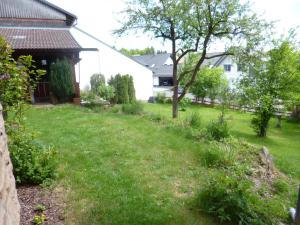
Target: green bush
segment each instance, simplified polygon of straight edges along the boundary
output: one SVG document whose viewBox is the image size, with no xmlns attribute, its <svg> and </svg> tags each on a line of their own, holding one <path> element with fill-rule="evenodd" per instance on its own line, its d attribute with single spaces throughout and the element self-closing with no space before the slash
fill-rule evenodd
<svg viewBox="0 0 300 225">
<path fill-rule="evenodd" d="M 211 143 L 207 149 L 205 149 L 203 153 L 201 158 L 203 162 L 203 164 L 207 166 L 208 167 L 212 167 L 219 168 L 229 166 L 233 164 L 234 164 L 236 155 L 234 147 L 233 147 L 229 144 L 227 144 Z"/>
<path fill-rule="evenodd" d="M 285 181 L 281 179 L 278 179 L 274 181 L 272 185 L 274 189 L 274 192 L 277 194 L 284 194 L 288 192 L 289 188 L 289 184 Z"/>
<path fill-rule="evenodd" d="M 71 67 L 69 61 L 65 58 L 61 60 L 57 59 L 56 62 L 51 65 L 50 70 L 50 88 L 53 93 L 58 99 L 61 102 L 70 101 L 73 95 L 73 85 Z"/>
<path fill-rule="evenodd" d="M 165 103 L 168 104 L 172 104 L 173 102 L 172 98 L 166 98 Z"/>
<path fill-rule="evenodd" d="M 112 77 L 111 78 L 108 83 L 109 83 L 109 85 L 113 87 L 115 91 L 115 96 L 114 94 L 113 102 L 119 104 L 124 104 L 133 103 L 136 101 L 134 84 L 132 76 L 128 75 L 123 75 L 117 74 L 116 76 Z"/>
<path fill-rule="evenodd" d="M 283 210 L 280 201 L 275 200 L 263 200 L 253 189 L 253 184 L 248 180 L 232 174 L 221 173 L 214 176 L 211 176 L 197 198 L 197 205 L 202 211 L 215 216 L 222 222 L 228 221 L 233 224 L 246 225 L 255 225 L 278 224 L 284 215 L 279 212 Z"/>
<path fill-rule="evenodd" d="M 45 181 L 55 178 L 56 174 L 57 163 L 56 156 L 56 152 L 51 146 L 47 147 L 35 141 L 33 135 L 20 130 L 13 129 L 8 132 L 9 138 L 9 149 L 13 167 L 15 177 L 18 184 L 41 184 Z"/>
<path fill-rule="evenodd" d="M 186 108 L 189 107 L 187 106 L 191 104 L 191 100 L 188 98 L 183 98 L 179 103 L 179 110 L 182 111 L 186 111 Z"/>
<path fill-rule="evenodd" d="M 230 131 L 227 123 L 221 115 L 220 117 L 217 121 L 213 121 L 208 124 L 207 128 L 207 132 L 209 136 L 210 137 L 215 140 L 219 141 L 230 136 Z"/>
<path fill-rule="evenodd" d="M 98 91 L 99 96 L 105 100 L 110 101 L 112 101 L 115 95 L 115 91 L 114 87 L 110 86 L 105 86 L 107 85 L 103 84 L 99 86 Z"/>
<path fill-rule="evenodd" d="M 167 119 L 162 115 L 160 114 L 151 113 L 149 113 L 144 116 L 151 121 L 157 122 L 161 122 Z"/>
<path fill-rule="evenodd" d="M 195 128 L 200 128 L 201 126 L 201 117 L 199 113 L 193 112 L 187 119 L 188 124 L 192 127 Z"/>
<path fill-rule="evenodd" d="M 167 99 L 166 94 L 163 92 L 159 92 L 156 94 L 155 101 L 156 102 L 160 104 L 165 104 Z"/>
<path fill-rule="evenodd" d="M 95 94 L 97 94 L 99 90 L 98 90 L 101 85 L 105 85 L 105 79 L 104 75 L 100 74 L 93 74 L 90 79 L 91 91 Z"/>
<path fill-rule="evenodd" d="M 133 78 L 132 76 L 127 75 L 128 83 L 128 90 L 129 102 L 132 103 L 136 102 L 135 90 Z"/>
<path fill-rule="evenodd" d="M 143 104 L 140 102 L 136 102 L 131 104 L 126 104 L 122 105 L 122 112 L 126 114 L 134 114 L 132 115 L 142 114 L 143 110 Z"/>
</svg>

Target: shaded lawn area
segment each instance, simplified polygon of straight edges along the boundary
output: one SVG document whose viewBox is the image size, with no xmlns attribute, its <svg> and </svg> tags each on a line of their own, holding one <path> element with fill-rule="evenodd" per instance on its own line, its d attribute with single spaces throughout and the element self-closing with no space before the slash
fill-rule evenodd
<svg viewBox="0 0 300 225">
<path fill-rule="evenodd" d="M 27 112 L 27 125 L 29 129 L 37 132 L 38 137 L 43 143 L 53 145 L 57 148 L 60 164 L 58 181 L 66 190 L 67 209 L 66 224 L 95 225 L 101 224 L 124 225 L 139 225 L 143 224 L 152 225 L 203 225 L 218 224 L 211 219 L 191 209 L 191 202 L 205 179 L 207 171 L 201 164 L 199 158 L 199 152 L 206 147 L 204 143 L 196 143 L 141 117 L 121 115 L 106 112 L 95 113 L 86 109 L 68 105 L 49 108 L 33 108 Z"/>
<path fill-rule="evenodd" d="M 233 136 L 242 138 L 249 142 L 259 146 L 267 146 L 274 157 L 276 165 L 283 171 L 288 174 L 300 179 L 300 124 L 286 121 L 282 121 L 282 129 L 275 128 L 276 120 L 272 118 L 268 131 L 267 138 L 261 138 L 256 136 L 253 130 L 250 126 L 250 122 L 252 117 L 250 113 L 245 113 L 237 111 L 228 111 L 226 115 Z M 198 112 L 201 116 L 204 126 L 212 120 L 217 120 L 220 110 L 204 106 L 195 105 L 187 107 L 187 111 L 179 113 L 179 119 L 185 120 L 192 112 Z M 171 105 L 167 104 L 145 104 L 145 111 L 161 114 L 167 117 L 171 117 Z"/>
</svg>

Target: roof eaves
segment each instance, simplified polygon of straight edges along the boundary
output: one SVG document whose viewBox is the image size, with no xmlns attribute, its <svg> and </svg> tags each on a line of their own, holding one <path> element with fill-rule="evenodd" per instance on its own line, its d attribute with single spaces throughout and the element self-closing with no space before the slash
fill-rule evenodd
<svg viewBox="0 0 300 225">
<path fill-rule="evenodd" d="M 218 67 L 227 57 L 227 55 L 224 55 L 220 57 L 216 62 L 214 66 L 214 67 Z"/>
</svg>

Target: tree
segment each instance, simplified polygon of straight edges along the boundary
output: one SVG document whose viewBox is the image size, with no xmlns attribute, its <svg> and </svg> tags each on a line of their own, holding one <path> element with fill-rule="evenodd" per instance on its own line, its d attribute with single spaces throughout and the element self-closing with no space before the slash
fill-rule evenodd
<svg viewBox="0 0 300 225">
<path fill-rule="evenodd" d="M 99 92 L 98 91 L 98 89 L 101 85 L 105 85 L 105 79 L 104 75 L 100 74 L 93 74 L 90 79 L 91 91 L 95 93 Z"/>
<path fill-rule="evenodd" d="M 255 116 L 252 121 L 252 124 L 259 137 L 266 137 L 268 125 L 271 118 L 276 111 L 275 105 L 278 100 L 282 100 L 284 105 L 296 98 L 300 90 L 300 52 L 292 42 L 285 40 L 275 45 L 273 49 L 266 53 L 264 58 L 256 59 L 252 61 L 250 71 L 243 76 L 239 83 L 239 86 L 242 91 L 244 97 L 252 108 L 255 108 Z"/>
<path fill-rule="evenodd" d="M 111 86 L 115 89 L 115 95 L 113 101 L 118 104 L 123 104 L 132 103 L 136 101 L 135 92 L 135 90 L 132 76 L 128 75 L 123 75 L 117 74 L 116 76 L 112 77 L 111 78 L 108 83 Z"/>
<path fill-rule="evenodd" d="M 122 53 L 128 56 L 141 55 L 146 55 L 150 54 L 151 55 L 155 54 L 155 49 L 152 47 L 148 47 L 144 49 L 129 49 L 123 48 L 119 51 Z"/>
<path fill-rule="evenodd" d="M 191 87 L 191 93 L 192 93 L 197 97 L 202 99 L 202 103 L 205 97 L 209 97 L 212 103 L 214 101 L 221 92 L 221 89 L 225 86 L 227 86 L 227 81 L 224 75 L 224 72 L 222 68 L 210 68 L 206 67 L 204 68 L 199 70 L 196 79 L 194 83 Z"/>
<path fill-rule="evenodd" d="M 241 4 L 239 0 L 148 0 L 130 0 L 127 6 L 126 17 L 121 28 L 115 31 L 115 33 L 121 35 L 133 30 L 138 31 L 140 30 L 150 34 L 156 38 L 161 38 L 165 41 L 170 41 L 172 48 L 171 56 L 173 63 L 173 118 L 178 117 L 178 104 L 183 98 L 196 79 L 197 74 L 205 59 L 209 59 L 220 56 L 233 54 L 235 49 L 239 46 L 244 45 L 248 49 L 258 46 L 257 43 L 261 40 L 260 36 L 263 30 L 266 30 L 267 24 L 256 16 L 250 9 L 249 4 Z M 196 63 L 191 70 L 178 72 L 178 64 L 186 55 L 193 52 L 199 52 Z M 224 52 L 213 56 L 207 56 L 207 49 L 219 40 L 229 44 Z M 183 87 L 182 93 L 178 96 L 178 84 L 190 73 L 190 77 Z"/>
<path fill-rule="evenodd" d="M 64 59 L 57 59 L 56 62 L 51 65 L 50 70 L 50 88 L 53 93 L 58 99 L 60 101 L 68 101 L 71 99 L 74 92 L 74 89 L 72 77 L 71 66 L 67 58 L 62 58 Z"/>
<path fill-rule="evenodd" d="M 128 75 L 127 74 L 128 78 L 128 90 L 129 102 L 132 103 L 136 102 L 135 90 L 134 86 L 133 77 Z"/>
</svg>

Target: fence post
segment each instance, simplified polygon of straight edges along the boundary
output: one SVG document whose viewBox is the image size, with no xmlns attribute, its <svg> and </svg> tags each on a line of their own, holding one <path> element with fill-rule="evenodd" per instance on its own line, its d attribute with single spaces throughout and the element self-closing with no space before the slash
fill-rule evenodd
<svg viewBox="0 0 300 225">
<path fill-rule="evenodd" d="M 300 225 L 300 187 L 299 185 L 298 198 L 296 212 L 295 216 L 294 221 L 296 225 Z"/>
</svg>

